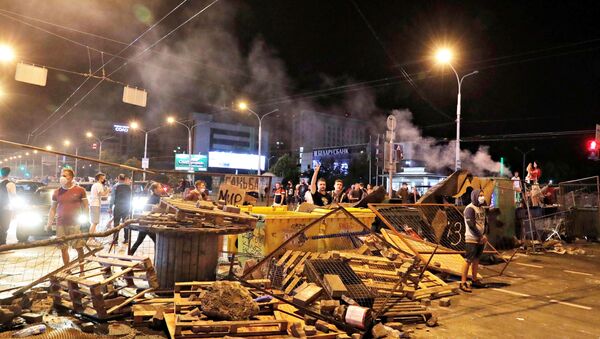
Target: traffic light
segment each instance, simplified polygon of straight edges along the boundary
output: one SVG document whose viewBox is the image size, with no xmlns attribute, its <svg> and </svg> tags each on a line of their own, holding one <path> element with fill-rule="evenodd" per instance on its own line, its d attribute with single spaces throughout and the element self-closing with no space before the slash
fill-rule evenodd
<svg viewBox="0 0 600 339">
<path fill-rule="evenodd" d="M 599 148 L 598 141 L 594 139 L 588 141 L 587 146 L 588 155 L 588 159 L 593 160 L 599 160 Z"/>
</svg>

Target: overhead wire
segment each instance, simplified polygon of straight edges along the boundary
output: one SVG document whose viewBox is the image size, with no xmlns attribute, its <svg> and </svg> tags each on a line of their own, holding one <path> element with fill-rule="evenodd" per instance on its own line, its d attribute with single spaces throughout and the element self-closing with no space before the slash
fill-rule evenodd
<svg viewBox="0 0 600 339">
<path fill-rule="evenodd" d="M 103 82 L 105 78 L 111 76 L 127 65 L 129 61 L 138 58 L 143 55 L 152 48 L 189 22 L 205 11 L 220 0 L 214 0 L 207 5 L 195 14 L 189 18 L 165 35 L 149 46 L 145 48 L 142 52 L 128 59 L 110 73 L 105 77 L 98 82 L 86 93 L 68 110 L 56 120 L 51 123 L 43 130 L 38 134 L 42 134 L 72 111 L 76 107 L 82 102 Z"/>
<path fill-rule="evenodd" d="M 399 68 L 402 75 L 406 78 L 408 82 L 413 88 L 422 100 L 430 106 L 434 111 L 443 116 L 451 120 L 455 119 L 449 116 L 449 115 L 438 108 L 425 96 L 415 83 L 404 67 L 397 62 L 395 58 L 388 50 L 373 27 L 360 8 L 354 0 L 350 0 L 350 1 L 373 36 L 383 50 L 390 61 L 395 64 L 398 64 L 397 68 Z"/>
<path fill-rule="evenodd" d="M 127 42 L 122 41 L 98 34 L 92 33 L 66 26 L 40 19 L 3 9 L 0 9 L 0 13 L 3 12 L 29 20 L 34 21 L 65 30 L 81 34 L 122 45 L 127 45 Z M 152 51 L 152 53 L 165 56 L 182 61 L 201 65 L 207 68 L 213 68 L 218 70 L 236 74 L 248 78 L 252 78 L 252 76 L 243 71 L 238 69 L 221 67 L 210 65 L 200 61 L 172 54 L 166 55 L 166 53 L 159 51 Z M 132 46 L 133 48 L 142 49 L 143 47 Z"/>
<path fill-rule="evenodd" d="M 57 120 L 56 120 L 48 125 L 45 125 L 47 121 L 49 121 L 80 89 L 93 77 L 89 76 L 83 81 L 81 85 L 76 88 L 74 92 L 69 95 L 67 99 L 56 109 L 54 111 L 48 118 L 33 131 L 31 133 L 36 137 L 42 134 L 46 131 L 57 122 L 66 116 L 72 109 L 76 107 L 81 100 L 79 101 Z M 92 73 L 94 75 L 100 70 L 104 70 L 104 67 L 114 60 L 118 56 L 119 56 L 124 52 L 131 46 L 156 27 L 164 20 L 189 0 L 183 0 L 159 20 L 152 25 L 141 34 L 133 40 L 125 47 L 119 51 L 116 55 L 112 57 L 105 63 L 103 62 L 101 66 Z M 100 80 L 93 88 L 94 89 L 98 87 L 104 80 Z M 47 127 L 37 134 L 36 132 L 43 126 Z M 89 95 L 90 91 L 85 96 Z"/>
</svg>

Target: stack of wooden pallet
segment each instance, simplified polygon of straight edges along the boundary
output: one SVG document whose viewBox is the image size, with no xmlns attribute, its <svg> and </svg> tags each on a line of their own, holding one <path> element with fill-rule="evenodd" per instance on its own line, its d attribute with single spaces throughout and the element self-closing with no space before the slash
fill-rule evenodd
<svg viewBox="0 0 600 339">
<path fill-rule="evenodd" d="M 175 284 L 173 303 L 175 313 L 163 315 L 172 338 L 204 338 L 228 336 L 247 337 L 257 336 L 262 337 L 267 336 L 277 338 L 289 337 L 292 327 L 299 326 L 295 324 L 302 321 L 302 316 L 294 315 L 295 310 L 290 310 L 290 306 L 286 307 L 276 300 L 268 298 L 258 303 L 260 311 L 258 315 L 252 317 L 248 320 L 238 320 L 234 321 L 213 319 L 202 311 L 202 303 L 198 296 L 205 292 L 214 282 L 184 282 Z M 334 327 L 330 328 L 335 333 L 324 336 L 325 332 L 319 331 L 313 335 L 307 336 L 309 338 L 335 338 L 337 333 L 341 332 Z M 265 294 L 253 289 L 248 290 L 253 297 L 259 298 Z M 283 295 L 284 292 L 270 289 L 269 291 L 276 295 Z M 250 281 L 256 285 L 265 285 L 259 281 Z"/>
<path fill-rule="evenodd" d="M 349 252 L 332 251 L 324 253 L 315 253 L 287 250 L 271 268 L 269 277 L 273 282 L 273 286 L 281 288 L 286 294 L 290 294 L 307 279 L 304 271 L 307 260 L 326 259 L 333 259 L 340 258 L 347 262 L 354 272 L 362 281 L 368 287 L 377 295 L 387 295 L 392 293 L 396 296 L 403 296 L 413 300 L 443 297 L 457 293 L 458 287 L 456 283 L 448 284 L 429 271 L 414 271 L 408 272 L 408 278 L 401 289 L 396 285 L 411 264 L 412 259 L 399 258 L 393 261 L 379 256 L 369 255 L 362 255 Z"/>
<path fill-rule="evenodd" d="M 78 268 L 73 268 L 71 273 L 58 273 L 50 278 L 51 286 L 51 294 L 55 306 L 64 307 L 93 318 L 103 320 L 122 316 L 132 311 L 128 306 L 131 302 L 158 287 L 158 280 L 153 266 L 149 258 L 145 257 L 119 255 L 104 253 L 99 253 L 94 256 L 84 258 L 83 264 L 85 268 L 84 272 L 80 273 Z M 119 291 L 128 288 L 141 292 L 129 298 L 120 295 Z"/>
</svg>

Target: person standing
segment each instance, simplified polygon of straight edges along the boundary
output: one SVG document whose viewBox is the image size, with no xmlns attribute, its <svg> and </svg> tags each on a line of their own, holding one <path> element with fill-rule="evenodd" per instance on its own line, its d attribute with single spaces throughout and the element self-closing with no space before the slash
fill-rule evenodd
<svg viewBox="0 0 600 339">
<path fill-rule="evenodd" d="M 464 209 L 464 219 L 466 227 L 465 234 L 465 247 L 466 253 L 465 258 L 466 260 L 463 266 L 461 278 L 460 289 L 466 292 L 471 292 L 471 288 L 467 283 L 467 279 L 469 271 L 469 267 L 471 267 L 472 279 L 472 287 L 483 287 L 477 278 L 477 274 L 480 257 L 483 253 L 484 248 L 487 241 L 487 227 L 484 207 L 486 204 L 484 193 L 482 190 L 476 189 L 471 192 L 471 203 Z"/>
<path fill-rule="evenodd" d="M 89 233 L 93 234 L 96 232 L 96 228 L 100 221 L 101 208 L 101 204 L 102 198 L 107 197 L 110 192 L 108 188 L 105 185 L 106 177 L 104 173 L 99 173 L 95 175 L 95 182 L 91 188 L 90 199 L 89 203 L 90 209 L 89 216 L 90 214 L 90 226 Z M 91 242 L 96 242 L 91 238 L 88 240 Z"/>
<path fill-rule="evenodd" d="M 299 196 L 301 197 L 301 201 L 298 202 L 300 203 L 304 201 L 305 201 L 305 199 L 306 193 L 310 191 L 309 188 L 309 187 L 306 182 L 307 181 L 303 179 L 300 185 L 299 190 Z"/>
<path fill-rule="evenodd" d="M 409 202 L 409 192 L 407 183 L 402 183 L 402 185 L 399 192 L 399 197 L 401 198 L 401 202 L 404 204 L 410 203 Z"/>
<path fill-rule="evenodd" d="M 64 168 L 59 179 L 60 187 L 53 192 L 52 199 L 52 203 L 49 211 L 48 220 L 45 229 L 48 233 L 51 230 L 52 224 L 56 216 L 56 234 L 58 238 L 73 235 L 81 234 L 78 218 L 82 213 L 88 213 L 89 209 L 86 192 L 82 187 L 75 185 L 73 181 L 74 175 L 73 170 Z M 81 273 L 83 270 L 83 248 L 85 244 L 84 238 L 63 243 L 60 248 L 63 261 L 65 265 L 70 262 L 68 249 L 69 245 L 77 250 Z"/>
<path fill-rule="evenodd" d="M 109 212 L 112 212 L 113 216 L 113 226 L 115 227 L 126 220 L 129 216 L 131 212 L 131 198 L 132 190 L 131 186 L 128 182 L 128 177 L 124 174 L 119 174 L 117 178 L 118 182 L 113 187 L 111 191 L 111 195 Z M 129 234 L 128 230 L 124 230 L 124 239 L 123 243 L 127 243 L 129 239 Z M 116 233 L 114 238 L 115 242 L 118 242 L 119 233 Z"/>
<path fill-rule="evenodd" d="M 420 198 L 421 197 L 415 185 L 414 187 L 413 185 L 412 190 L 408 198 L 408 203 L 414 204 L 418 203 L 417 202 Z"/>
<path fill-rule="evenodd" d="M 282 187 L 281 183 L 277 182 L 275 185 L 275 189 L 273 191 L 273 206 L 278 206 L 285 205 L 286 201 L 286 192 L 284 188 Z"/>
<path fill-rule="evenodd" d="M 291 180 L 289 180 L 286 187 L 286 201 L 287 205 L 294 205 L 295 203 L 295 187 Z"/>
<path fill-rule="evenodd" d="M 333 199 L 333 203 L 348 203 L 349 201 L 348 197 L 343 188 L 343 181 L 340 179 L 336 179 L 334 183 L 334 190 L 330 193 Z"/>
<path fill-rule="evenodd" d="M 7 234 L 12 219 L 11 202 L 16 196 L 16 187 L 14 183 L 10 181 L 8 177 L 10 173 L 10 167 L 2 167 L 0 170 L 0 245 L 6 244 Z"/>
<path fill-rule="evenodd" d="M 161 197 L 166 196 L 165 192 L 161 184 L 157 182 L 153 182 L 150 187 L 150 196 L 148 200 L 148 205 L 159 205 Z M 138 231 L 138 235 L 136 241 L 132 246 L 130 250 L 129 255 L 134 255 L 138 248 L 143 242 L 146 236 L 150 237 L 154 243 L 156 238 L 155 233 L 142 231 Z"/>
<path fill-rule="evenodd" d="M 315 168 L 311 181 L 310 190 L 311 195 L 314 205 L 321 206 L 325 206 L 329 205 L 334 201 L 331 195 L 326 189 L 326 179 L 322 178 L 317 179 L 320 168 L 320 163 Z"/>
<path fill-rule="evenodd" d="M 515 171 L 513 176 L 511 179 L 513 184 L 513 188 L 515 200 L 515 204 L 518 205 L 521 199 L 521 191 L 522 193 L 521 185 L 521 181 L 519 175 L 519 173 Z"/>
<path fill-rule="evenodd" d="M 206 183 L 202 180 L 197 180 L 195 183 L 195 189 L 188 192 L 185 197 L 185 200 L 190 201 L 200 201 L 198 200 L 207 201 L 211 200 L 206 189 Z"/>
</svg>

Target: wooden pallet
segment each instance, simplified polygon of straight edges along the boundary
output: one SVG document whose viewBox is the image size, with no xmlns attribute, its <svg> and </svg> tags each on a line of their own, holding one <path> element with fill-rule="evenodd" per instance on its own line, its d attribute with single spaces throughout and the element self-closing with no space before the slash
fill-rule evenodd
<svg viewBox="0 0 600 339">
<path fill-rule="evenodd" d="M 167 227 L 183 228 L 188 227 L 198 227 L 212 229 L 218 234 L 224 228 L 228 234 L 235 233 L 241 233 L 251 231 L 255 228 L 258 220 L 257 218 L 244 213 L 237 213 L 225 212 L 216 208 L 212 209 L 208 209 L 204 207 L 196 207 L 195 203 L 189 202 L 179 199 L 163 199 L 158 207 L 153 208 L 153 212 L 141 217 L 140 224 L 145 223 L 145 224 L 152 223 L 163 225 Z"/>
<path fill-rule="evenodd" d="M 158 287 L 158 280 L 153 266 L 149 258 L 101 253 L 83 259 L 85 270 L 84 275 L 80 276 L 78 267 L 71 270 L 75 274 L 65 273 L 59 273 L 50 277 L 51 289 L 51 294 L 54 306 L 67 308 L 81 314 L 100 320 L 106 320 L 122 316 L 131 312 L 129 305 L 134 300 Z M 125 288 L 130 288 L 143 291 L 131 297 L 127 298 L 118 293 Z"/>
</svg>

